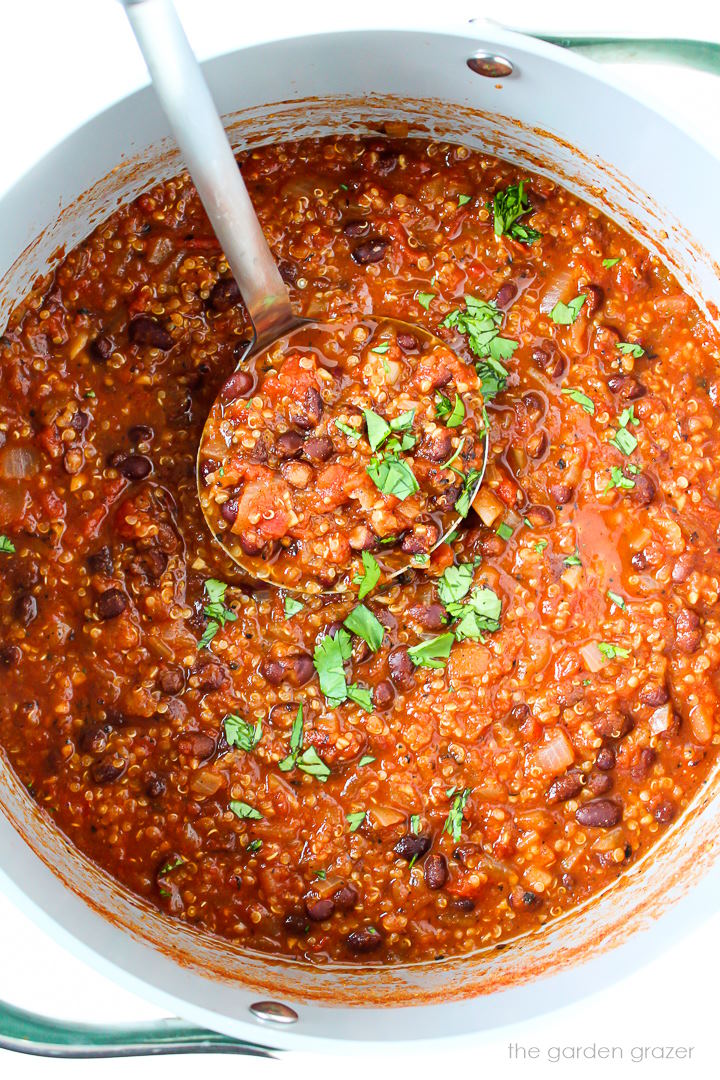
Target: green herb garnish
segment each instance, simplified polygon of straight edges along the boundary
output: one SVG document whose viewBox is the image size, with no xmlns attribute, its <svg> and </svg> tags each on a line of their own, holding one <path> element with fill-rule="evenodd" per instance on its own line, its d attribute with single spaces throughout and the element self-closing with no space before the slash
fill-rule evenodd
<svg viewBox="0 0 720 1080">
<path fill-rule="evenodd" d="M 509 541 L 513 535 L 513 529 L 506 523 L 501 523 L 496 530 L 496 534 L 505 541 Z"/>
<path fill-rule="evenodd" d="M 602 260 L 602 264 L 605 269 L 609 269 L 613 267 L 619 263 L 622 257 L 616 257 L 614 258 L 606 258 Z"/>
<path fill-rule="evenodd" d="M 449 632 L 430 639 L 423 641 L 408 649 L 408 655 L 415 666 L 422 666 L 439 669 L 444 667 L 455 639 L 455 635 Z"/>
<path fill-rule="evenodd" d="M 436 417 L 441 418 L 448 417 L 445 421 L 445 426 L 449 428 L 454 428 L 460 425 L 465 417 L 466 411 L 464 403 L 459 394 L 456 393 L 454 405 L 448 397 L 438 392 L 435 399 Z"/>
<path fill-rule="evenodd" d="M 386 354 L 389 350 L 390 346 L 390 342 L 385 341 L 370 349 L 370 351 L 375 354 L 382 355 Z"/>
<path fill-rule="evenodd" d="M 367 811 L 359 811 L 346 814 L 346 818 L 349 824 L 351 833 L 356 832 L 364 822 L 366 819 Z"/>
<path fill-rule="evenodd" d="M 284 600 L 284 611 L 286 619 L 288 619 L 303 610 L 305 605 L 294 598 L 287 596 Z"/>
<path fill-rule="evenodd" d="M 563 561 L 566 567 L 581 566 L 582 564 L 581 560 L 577 552 L 572 555 L 566 557 Z"/>
<path fill-rule="evenodd" d="M 429 292 L 415 292 L 415 298 L 418 302 L 425 310 L 429 310 L 430 304 L 437 294 Z"/>
<path fill-rule="evenodd" d="M 504 316 L 493 301 L 487 302 L 466 294 L 465 299 L 466 311 L 456 309 L 448 314 L 441 323 L 441 327 L 456 328 L 459 332 L 467 335 L 470 348 L 474 354 L 482 359 L 489 358 L 497 362 L 511 358 L 519 343 L 511 339 L 500 337 L 499 332 Z M 500 365 L 506 378 L 507 373 Z M 486 389 L 483 383 L 483 394 Z"/>
<path fill-rule="evenodd" d="M 448 567 L 438 579 L 438 594 L 441 601 L 445 606 L 451 603 L 456 603 L 463 599 L 471 589 L 476 563 L 471 562 Z"/>
<path fill-rule="evenodd" d="M 380 568 L 377 561 L 371 553 L 366 551 L 362 551 L 361 555 L 363 566 L 363 573 L 355 578 L 355 583 L 359 584 L 358 597 L 361 600 L 372 591 L 379 581 L 381 574 Z"/>
<path fill-rule="evenodd" d="M 623 659 L 628 658 L 631 654 L 630 649 L 605 642 L 598 642 L 598 648 L 602 655 L 607 659 L 612 659 L 619 658 Z"/>
<path fill-rule="evenodd" d="M 236 800 L 229 803 L 230 810 L 239 818 L 243 820 L 261 820 L 263 817 L 262 813 L 245 802 Z"/>
<path fill-rule="evenodd" d="M 334 420 L 334 426 L 349 438 L 358 439 L 361 437 L 362 433 L 357 429 L 341 421 Z"/>
<path fill-rule="evenodd" d="M 302 746 L 303 736 L 303 707 L 301 703 L 298 709 L 291 731 L 290 742 L 290 753 L 282 760 L 278 764 L 280 771 L 289 771 L 295 767 L 298 755 Z"/>
<path fill-rule="evenodd" d="M 492 210 L 495 236 L 506 235 L 519 242 L 527 245 L 531 245 L 541 238 L 542 234 L 529 226 L 520 223 L 519 219 L 533 212 L 529 204 L 525 188 L 526 181 L 522 181 L 517 185 L 511 185 L 496 194 L 488 208 Z"/>
<path fill-rule="evenodd" d="M 225 626 L 229 622 L 237 621 L 237 613 L 225 606 L 224 599 L 227 588 L 227 584 L 213 578 L 205 580 L 204 588 L 210 602 L 204 608 L 204 614 L 210 620 L 198 643 L 198 649 L 206 648 L 213 639 L 220 628 Z"/>
<path fill-rule="evenodd" d="M 636 437 L 625 427 L 621 427 L 610 441 L 614 446 L 627 456 L 631 455 L 637 447 L 638 441 Z"/>
<path fill-rule="evenodd" d="M 574 388 L 565 388 L 561 390 L 562 394 L 567 396 L 576 403 L 580 405 L 587 414 L 593 415 L 595 411 L 595 403 L 583 392 Z"/>
<path fill-rule="evenodd" d="M 493 633 L 499 630 L 502 605 L 501 600 L 491 588 L 484 586 L 472 590 L 468 598 L 460 603 L 452 603 L 447 606 L 447 610 L 452 617 L 459 620 L 453 629 L 458 640 L 469 639 L 481 639 L 484 633 Z"/>
<path fill-rule="evenodd" d="M 330 707 L 336 707 L 347 699 L 348 691 L 344 663 L 351 658 L 352 650 L 350 635 L 346 630 L 340 628 L 334 636 L 327 635 L 315 646 L 313 663 L 318 674 L 321 689 Z"/>
<path fill-rule="evenodd" d="M 0 553 L 6 553 L 11 554 L 17 552 L 14 544 L 7 535 L 3 534 L 0 537 Z"/>
<path fill-rule="evenodd" d="M 223 720 L 226 740 L 229 746 L 238 748 L 246 752 L 251 752 L 258 744 L 262 736 L 263 725 L 260 719 L 254 725 L 236 714 L 230 713 Z"/>
<path fill-rule="evenodd" d="M 534 546 L 536 553 L 542 553 L 548 545 L 548 541 L 545 539 L 540 539 Z"/>
<path fill-rule="evenodd" d="M 645 355 L 645 351 L 643 347 L 636 343 L 624 342 L 618 342 L 616 348 L 624 355 L 628 355 L 638 359 Z"/>
<path fill-rule="evenodd" d="M 384 627 L 370 610 L 364 604 L 358 604 L 344 620 L 344 625 L 351 631 L 363 639 L 369 646 L 374 653 L 381 647 L 384 635 Z"/>
<path fill-rule="evenodd" d="M 247 852 L 251 854 L 255 854 L 260 851 L 263 845 L 263 841 L 260 839 L 254 839 L 247 844 L 246 847 Z"/>
<path fill-rule="evenodd" d="M 559 300 L 549 314 L 553 322 L 558 325 L 570 325 L 575 322 L 587 298 L 587 294 L 580 294 L 569 302 L 567 305 Z"/>
<path fill-rule="evenodd" d="M 372 697 L 370 690 L 364 687 L 361 687 L 356 684 L 350 684 L 347 688 L 347 698 L 357 704 L 367 712 L 369 713 L 373 712 Z"/>
<path fill-rule="evenodd" d="M 376 760 L 374 756 L 370 755 L 365 755 L 358 761 L 358 767 L 362 767 L 366 765 L 371 763 Z"/>
<path fill-rule="evenodd" d="M 458 207 L 465 205 L 470 202 L 472 197 L 466 194 L 460 194 L 457 198 Z"/>
<path fill-rule="evenodd" d="M 463 821 L 463 813 L 469 796 L 471 792 L 471 788 L 466 788 L 455 796 L 450 810 L 443 828 L 443 832 L 451 835 L 454 842 L 460 841 Z"/>
<path fill-rule="evenodd" d="M 461 493 L 455 504 L 454 509 L 460 517 L 465 518 L 469 512 L 475 487 L 482 475 L 481 471 L 472 469 L 466 474 Z"/>
<path fill-rule="evenodd" d="M 632 490 L 635 486 L 635 481 L 625 476 L 619 467 L 613 466 L 611 469 L 611 478 L 604 490 L 605 493 L 613 488 L 617 488 L 623 490 Z"/>
<path fill-rule="evenodd" d="M 419 485 L 409 465 L 395 454 L 390 454 L 381 458 L 374 458 L 366 468 L 366 472 L 381 492 L 386 495 L 391 495 L 402 501 L 419 490 Z"/>
<path fill-rule="evenodd" d="M 613 604 L 622 610 L 626 609 L 626 603 L 623 597 L 617 593 L 613 591 L 608 589 L 607 593 L 607 597 L 611 602 Z"/>
</svg>

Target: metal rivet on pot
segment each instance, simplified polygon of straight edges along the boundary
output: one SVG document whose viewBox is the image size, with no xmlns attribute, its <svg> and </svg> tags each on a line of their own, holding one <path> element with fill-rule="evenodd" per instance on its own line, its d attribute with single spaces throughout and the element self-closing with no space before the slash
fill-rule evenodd
<svg viewBox="0 0 720 1080">
<path fill-rule="evenodd" d="M 297 1012 L 290 1007 L 282 1003 L 270 1001 L 256 1002 L 250 1006 L 250 1010 L 258 1020 L 279 1024 L 289 1024 L 296 1023 L 299 1018 Z"/>
<path fill-rule="evenodd" d="M 513 74 L 514 68 L 512 62 L 502 56 L 484 52 L 478 52 L 467 60 L 467 65 L 474 73 L 491 78 L 504 78 Z"/>
</svg>

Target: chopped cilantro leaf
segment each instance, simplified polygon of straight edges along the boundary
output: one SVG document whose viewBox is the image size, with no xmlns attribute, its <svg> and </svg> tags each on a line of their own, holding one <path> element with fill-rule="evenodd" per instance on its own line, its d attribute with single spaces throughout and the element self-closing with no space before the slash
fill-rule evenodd
<svg viewBox="0 0 720 1080">
<path fill-rule="evenodd" d="M 465 205 L 470 202 L 472 197 L 466 194 L 460 194 L 457 198 L 458 207 Z"/>
<path fill-rule="evenodd" d="M 358 439 L 361 437 L 361 432 L 357 429 L 341 421 L 334 420 L 334 426 L 349 438 Z"/>
<path fill-rule="evenodd" d="M 246 845 L 246 850 L 251 854 L 255 854 L 260 851 L 263 845 L 263 840 L 255 838 Z"/>
<path fill-rule="evenodd" d="M 471 588 L 476 565 L 473 561 L 455 566 L 448 566 L 438 580 L 438 594 L 441 601 L 445 606 L 451 603 L 455 603 L 463 599 Z"/>
<path fill-rule="evenodd" d="M 370 349 L 370 351 L 375 354 L 382 355 L 386 354 L 389 350 L 390 346 L 390 342 L 385 341 Z"/>
<path fill-rule="evenodd" d="M 351 631 L 363 639 L 369 646 L 373 652 L 377 651 L 382 643 L 384 635 L 384 627 L 370 610 L 364 604 L 358 604 L 347 616 L 344 621 L 344 625 Z"/>
<path fill-rule="evenodd" d="M 346 814 L 346 818 L 349 824 L 351 833 L 357 831 L 366 819 L 367 811 L 359 811 Z"/>
<path fill-rule="evenodd" d="M 618 658 L 625 659 L 631 656 L 630 649 L 605 642 L 598 642 L 598 648 L 602 655 L 607 659 L 613 659 Z"/>
<path fill-rule="evenodd" d="M 604 493 L 616 487 L 622 490 L 632 490 L 635 486 L 635 481 L 625 476 L 619 467 L 613 466 L 611 469 L 611 478 L 604 490 Z"/>
<path fill-rule="evenodd" d="M 290 752 L 283 760 L 278 763 L 278 766 L 281 771 L 289 771 L 294 768 L 303 742 L 303 707 L 301 703 L 298 709 L 291 731 L 290 742 Z"/>
<path fill-rule="evenodd" d="M 262 813 L 245 802 L 236 800 L 229 803 L 230 810 L 240 819 L 257 820 L 261 820 L 263 816 Z"/>
<path fill-rule="evenodd" d="M 313 663 L 318 674 L 321 689 L 330 707 L 335 707 L 347 699 L 348 691 L 344 667 L 344 663 L 350 658 L 352 651 L 350 635 L 346 630 L 340 628 L 334 636 L 327 634 L 314 649 Z"/>
<path fill-rule="evenodd" d="M 391 429 L 390 425 L 387 421 L 372 410 L 364 409 L 364 415 L 367 428 L 368 438 L 372 450 L 374 451 L 391 435 Z"/>
<path fill-rule="evenodd" d="M 358 576 L 354 581 L 359 584 L 358 597 L 361 600 L 372 591 L 379 581 L 381 574 L 380 568 L 377 561 L 371 553 L 366 551 L 362 551 L 361 555 L 363 566 L 363 574 Z"/>
<path fill-rule="evenodd" d="M 496 530 L 496 534 L 505 541 L 507 541 L 512 538 L 513 534 L 513 529 L 509 525 L 505 523 L 501 523 Z"/>
<path fill-rule="evenodd" d="M 617 593 L 613 591 L 608 589 L 607 593 L 607 597 L 614 605 L 623 610 L 626 608 L 626 603 L 622 596 Z"/>
<path fill-rule="evenodd" d="M 301 771 L 313 776 L 321 782 L 325 782 L 330 775 L 330 769 L 322 760 L 319 756 L 314 746 L 310 746 L 301 753 L 296 762 L 297 766 Z"/>
<path fill-rule="evenodd" d="M 593 415 L 595 411 L 595 404 L 588 396 L 581 391 L 574 388 L 562 388 L 561 393 L 569 397 L 576 403 L 580 405 L 587 414 Z"/>
<path fill-rule="evenodd" d="M 542 553 L 548 545 L 548 541 L 545 539 L 540 539 L 534 546 L 537 553 Z"/>
<path fill-rule="evenodd" d="M 504 316 L 493 301 L 487 302 L 466 294 L 465 299 L 466 310 L 455 309 L 447 315 L 440 325 L 444 327 L 454 328 L 468 337 L 468 343 L 472 352 L 479 358 L 494 360 L 500 369 L 494 373 L 496 377 L 507 378 L 507 373 L 499 362 L 511 358 L 519 343 L 510 339 L 500 337 L 499 332 Z M 480 366 L 478 370 L 483 381 L 483 392 L 486 397 L 493 396 L 485 393 L 485 379 Z"/>
<path fill-rule="evenodd" d="M 363 755 L 358 763 L 358 767 L 362 767 L 366 765 L 371 763 L 376 760 L 374 756 L 370 755 Z"/>
<path fill-rule="evenodd" d="M 420 819 L 420 815 L 415 814 L 410 817 L 410 830 L 414 835 L 418 835 L 420 831 L 421 825 Z"/>
<path fill-rule="evenodd" d="M 634 426 L 638 426 L 640 422 L 635 416 L 634 411 L 634 405 L 632 405 L 623 409 L 623 410 L 618 419 L 618 421 L 621 427 L 627 427 L 630 423 Z"/>
<path fill-rule="evenodd" d="M 618 449 L 627 456 L 633 453 L 639 443 L 636 438 L 626 427 L 621 427 L 610 441 Z"/>
<path fill-rule="evenodd" d="M 581 294 L 570 301 L 567 305 L 561 301 L 558 301 L 550 312 L 550 316 L 553 322 L 557 325 L 570 325 L 575 322 L 587 298 L 587 294 Z"/>
<path fill-rule="evenodd" d="M 418 302 L 425 310 L 429 310 L 429 307 L 436 294 L 429 292 L 418 292 L 415 293 L 415 298 Z"/>
<path fill-rule="evenodd" d="M 223 723 L 226 740 L 229 746 L 236 747 L 247 752 L 251 752 L 260 741 L 263 728 L 262 721 L 258 720 L 254 725 L 236 714 L 230 713 L 225 716 Z"/>
<path fill-rule="evenodd" d="M 581 566 L 582 562 L 577 552 L 572 555 L 566 557 L 563 561 L 566 567 Z"/>
<path fill-rule="evenodd" d="M 505 367 L 497 360 L 491 358 L 478 364 L 477 369 L 481 384 L 482 395 L 486 402 L 491 400 L 505 389 L 509 373 Z"/>
<path fill-rule="evenodd" d="M 465 602 L 447 604 L 447 610 L 452 617 L 459 620 L 454 628 L 454 633 L 459 641 L 466 638 L 479 639 L 485 633 L 492 633 L 499 630 L 502 605 L 499 597 L 491 588 L 485 586 L 473 589 Z"/>
<path fill-rule="evenodd" d="M 14 544 L 7 535 L 3 534 L 0 537 L 0 553 L 6 553 L 10 554 L 15 553 L 16 549 Z"/>
<path fill-rule="evenodd" d="M 471 788 L 466 788 L 455 796 L 450 810 L 443 828 L 443 832 L 451 835 L 454 842 L 460 841 L 463 821 L 463 813 L 469 796 L 471 792 Z"/>
<path fill-rule="evenodd" d="M 292 597 L 286 596 L 284 600 L 284 612 L 287 620 L 304 609 L 304 604 Z"/>
<path fill-rule="evenodd" d="M 522 181 L 517 185 L 511 185 L 495 194 L 492 203 L 487 206 L 492 210 L 495 236 L 505 235 L 527 245 L 531 245 L 541 238 L 542 234 L 526 225 L 520 223 L 519 219 L 533 212 L 528 202 L 525 186 L 526 181 Z"/>
<path fill-rule="evenodd" d="M 408 655 L 415 666 L 424 666 L 432 668 L 443 668 L 448 657 L 456 636 L 449 632 L 421 642 L 409 648 Z"/>
<path fill-rule="evenodd" d="M 392 495 L 402 501 L 419 490 L 419 485 L 409 465 L 395 454 L 390 454 L 382 458 L 374 458 L 366 468 L 367 473 L 380 491 L 386 495 Z"/>
<path fill-rule="evenodd" d="M 602 260 L 602 264 L 605 269 L 609 269 L 615 266 L 621 261 L 621 257 L 616 257 L 614 258 L 606 258 Z"/>
<path fill-rule="evenodd" d="M 373 711 L 371 691 L 367 688 L 358 686 L 357 684 L 349 684 L 347 688 L 347 695 L 348 699 L 354 702 L 369 713 Z"/>
<path fill-rule="evenodd" d="M 456 512 L 460 517 L 465 518 L 469 512 L 470 507 L 475 493 L 475 488 L 482 475 L 481 471 L 472 469 L 466 476 L 461 493 L 456 502 L 454 508 Z"/>
<path fill-rule="evenodd" d="M 198 649 L 203 649 L 207 648 L 216 635 L 220 628 L 219 624 L 215 621 L 210 620 L 206 627 L 198 642 Z"/>
<path fill-rule="evenodd" d="M 465 440 L 464 436 L 460 441 L 459 445 L 447 460 L 439 465 L 440 468 L 445 469 L 451 468 L 453 463 L 459 456 L 463 448 Z M 464 475 L 461 472 L 460 475 Z"/>
<path fill-rule="evenodd" d="M 624 355 L 628 355 L 638 359 L 645 355 L 645 351 L 643 347 L 636 343 L 624 342 L 618 342 L 616 348 Z"/>
</svg>

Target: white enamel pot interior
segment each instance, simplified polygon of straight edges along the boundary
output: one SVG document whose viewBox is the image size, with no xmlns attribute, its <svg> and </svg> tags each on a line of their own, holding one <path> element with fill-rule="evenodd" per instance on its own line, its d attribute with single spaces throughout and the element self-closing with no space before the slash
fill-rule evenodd
<svg viewBox="0 0 720 1080">
<path fill-rule="evenodd" d="M 677 824 L 662 837 L 653 853 L 587 906 L 516 943 L 436 963 L 389 967 L 370 964 L 318 968 L 245 952 L 152 911 L 81 857 L 35 806 L 6 763 L 0 760 L 0 859 L 5 887 L 59 937 L 109 975 L 178 1015 L 229 1035 L 281 1047 L 398 1046 L 420 1040 L 469 1036 L 555 1008 L 622 975 L 712 910 L 719 874 L 713 866 L 720 808 L 716 775 Z M 708 212 L 710 194 L 720 188 L 720 164 L 708 151 L 636 98 L 611 86 L 599 67 L 538 41 L 478 24 L 454 30 L 362 31 L 278 40 L 213 59 L 204 68 L 237 148 L 289 139 L 342 132 L 378 132 L 386 122 L 406 121 L 412 135 L 445 139 L 483 149 L 555 178 L 638 233 L 665 258 L 689 290 L 715 314 L 720 301 L 720 216 Z M 151 89 L 132 95 L 82 127 L 44 158 L 1 202 L 0 325 L 34 279 L 113 210 L 181 167 Z M 249 1009 L 252 1004 L 265 999 L 291 1003 L 299 1019 L 286 1027 L 263 1025 Z M 481 50 L 511 59 L 515 73 L 502 80 L 479 77 L 465 62 Z"/>
</svg>

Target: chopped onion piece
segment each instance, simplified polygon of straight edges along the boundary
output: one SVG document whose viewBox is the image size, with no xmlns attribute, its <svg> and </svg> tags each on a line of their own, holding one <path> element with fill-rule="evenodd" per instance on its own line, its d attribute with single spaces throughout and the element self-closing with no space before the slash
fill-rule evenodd
<svg viewBox="0 0 720 1080">
<path fill-rule="evenodd" d="M 673 715 L 671 707 L 668 702 L 654 710 L 649 719 L 649 723 L 650 729 L 653 734 L 659 734 L 670 729 L 673 721 Z"/>
<path fill-rule="evenodd" d="M 592 642 L 583 646 L 580 650 L 580 654 L 588 670 L 593 673 L 599 671 L 603 666 L 605 661 L 596 643 Z"/>
<path fill-rule="evenodd" d="M 574 761 L 574 749 L 564 732 L 560 729 L 554 729 L 548 742 L 538 748 L 535 753 L 535 760 L 539 767 L 546 773 L 550 775 L 557 775 L 564 772 Z"/>
</svg>

